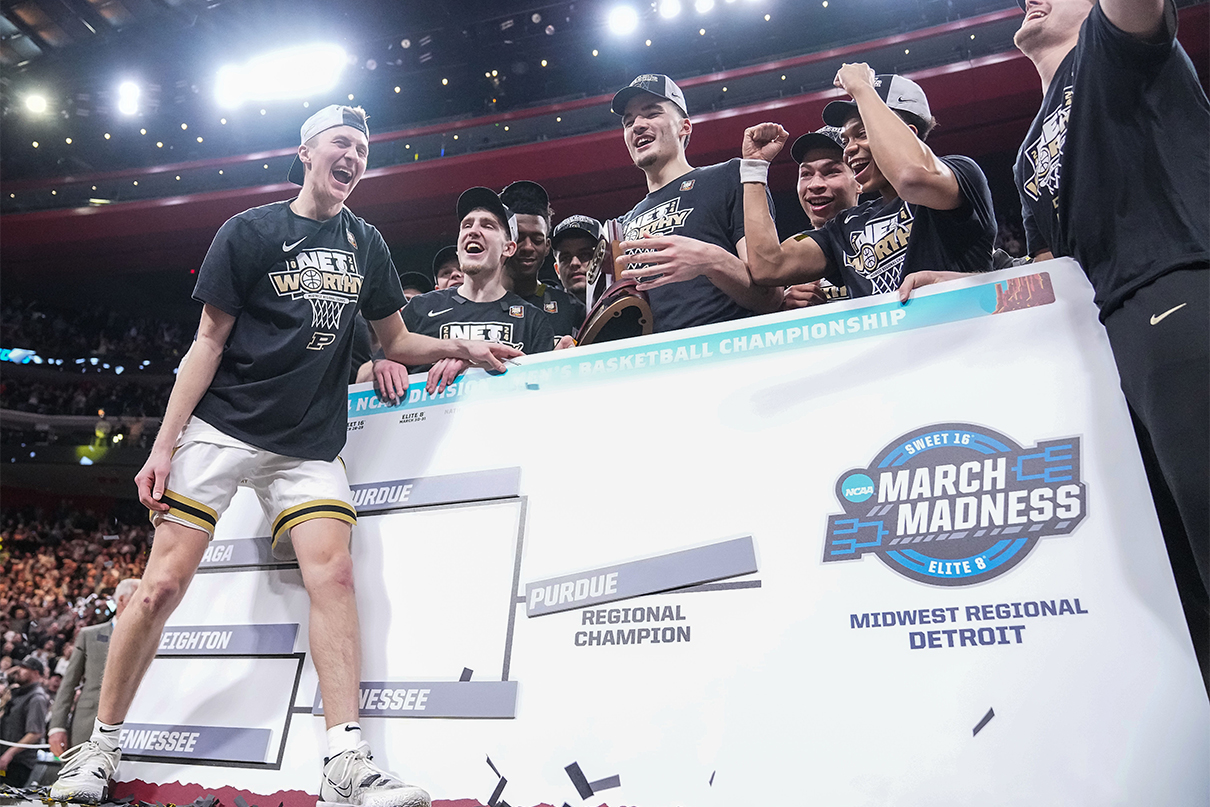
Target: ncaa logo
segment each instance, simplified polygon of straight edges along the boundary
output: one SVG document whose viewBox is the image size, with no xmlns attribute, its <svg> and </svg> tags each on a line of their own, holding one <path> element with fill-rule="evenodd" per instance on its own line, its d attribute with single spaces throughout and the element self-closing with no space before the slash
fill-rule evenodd
<svg viewBox="0 0 1210 807">
<path fill-rule="evenodd" d="M 829 516 L 822 562 L 854 561 L 872 553 L 895 572 L 916 581 L 935 586 L 968 586 L 994 579 L 1022 562 L 1043 538 L 1071 534 L 1086 516 L 1086 489 L 1081 477 L 1080 437 L 1040 441 L 1029 448 L 992 429 L 965 423 L 946 423 L 924 427 L 905 434 L 883 449 L 866 468 L 852 469 L 837 480 L 835 494 L 845 513 Z"/>
</svg>

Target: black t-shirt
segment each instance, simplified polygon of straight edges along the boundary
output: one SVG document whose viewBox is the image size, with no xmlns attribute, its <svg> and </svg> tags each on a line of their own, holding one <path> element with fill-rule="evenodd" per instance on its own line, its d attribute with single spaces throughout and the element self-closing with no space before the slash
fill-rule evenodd
<svg viewBox="0 0 1210 807">
<path fill-rule="evenodd" d="M 694 169 L 652 192 L 620 220 L 625 240 L 637 240 L 644 236 L 681 235 L 719 246 L 736 255 L 736 245 L 744 236 L 742 184 L 739 179 L 739 159 L 733 159 L 727 162 Z M 665 332 L 693 326 L 728 321 L 752 315 L 703 275 L 688 281 L 666 285 L 647 292 L 656 332 Z M 770 195 L 769 204 L 772 213 L 773 203 Z"/>
<path fill-rule="evenodd" d="M 974 161 L 964 155 L 939 158 L 955 173 L 964 202 L 954 210 L 937 210 L 896 199 L 888 203 L 880 197 L 860 204 L 839 214 L 819 229 L 802 233 L 795 238 L 813 238 L 826 255 L 829 264 L 825 276 L 833 285 L 846 287 L 850 297 L 861 297 L 898 290 L 904 275 L 920 270 L 982 272 L 992 269 L 992 253 L 996 224 L 990 190 L 985 175 Z"/>
<path fill-rule="evenodd" d="M 552 329 L 556 343 L 561 336 L 575 336 L 586 317 L 586 310 L 583 303 L 563 290 L 540 282 L 534 294 L 530 296 L 522 296 L 524 300 L 544 313 L 546 318 Z"/>
<path fill-rule="evenodd" d="M 16 689 L 0 720 L 0 738 L 8 742 L 18 742 L 28 733 L 38 733 L 44 737 L 51 698 L 40 684 L 30 683 Z M 14 763 L 31 769 L 37 763 L 37 751 L 33 749 L 21 749 L 14 756 Z M 41 737 L 34 743 L 41 742 Z"/>
<path fill-rule="evenodd" d="M 351 351 L 351 359 L 349 377 L 349 384 L 356 383 L 356 377 L 361 366 L 372 359 L 372 343 L 369 323 L 359 313 L 354 322 L 353 345 Z"/>
<path fill-rule="evenodd" d="M 1040 110 L 1018 154 L 1015 171 L 1030 254 L 1049 249 L 1056 256 L 1070 256 L 1079 261 L 1091 281 L 1103 320 L 1133 291 L 1173 269 L 1210 258 L 1210 106 L 1188 55 L 1176 40 L 1176 11 L 1170 0 L 1165 9 L 1164 41 L 1149 44 L 1119 30 L 1096 4 L 1081 28 L 1077 45 L 1063 60 L 1049 87 Z"/>
<path fill-rule="evenodd" d="M 386 245 L 378 231 L 346 209 L 323 223 L 296 215 L 285 201 L 248 210 L 227 221 L 219 230 L 203 262 L 193 297 L 237 317 L 213 381 L 194 411 L 198 417 L 230 436 L 275 453 L 303 459 L 333 460 L 345 443 L 348 387 L 355 315 L 360 309 L 369 320 L 383 319 L 403 307 L 405 300 Z"/>
<path fill-rule="evenodd" d="M 540 353 L 554 349 L 554 334 L 545 314 L 512 292 L 507 292 L 498 300 L 481 303 L 470 301 L 460 295 L 457 287 L 430 292 L 413 297 L 403 310 L 403 320 L 409 331 L 441 339 L 462 339 L 503 342 L 528 354 Z M 429 365 L 409 367 L 410 372 L 422 372 L 428 370 Z"/>
</svg>

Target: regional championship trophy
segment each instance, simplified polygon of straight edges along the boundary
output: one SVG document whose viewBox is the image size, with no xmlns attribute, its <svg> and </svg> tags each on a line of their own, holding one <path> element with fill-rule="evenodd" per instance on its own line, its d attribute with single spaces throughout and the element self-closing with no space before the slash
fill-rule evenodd
<svg viewBox="0 0 1210 807">
<path fill-rule="evenodd" d="M 591 263 L 586 272 L 586 302 L 589 312 L 584 324 L 577 334 L 577 344 L 584 345 L 650 334 L 653 330 L 653 318 L 646 293 L 636 289 L 637 280 L 617 280 L 616 275 L 616 259 L 622 255 L 620 245 L 623 239 L 622 224 L 616 220 L 607 220 Z"/>
</svg>

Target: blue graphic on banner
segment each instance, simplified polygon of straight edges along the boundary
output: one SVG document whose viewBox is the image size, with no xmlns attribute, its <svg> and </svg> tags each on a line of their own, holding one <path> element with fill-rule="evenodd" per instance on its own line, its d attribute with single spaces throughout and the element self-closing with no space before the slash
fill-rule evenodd
<svg viewBox="0 0 1210 807">
<path fill-rule="evenodd" d="M 1070 534 L 1086 516 L 1086 490 L 1080 476 L 1080 437 L 1039 442 L 1034 448 L 1024 448 L 1002 434 L 969 424 L 949 423 L 920 428 L 892 442 L 867 468 L 848 471 L 837 482 L 836 495 L 846 512 L 829 517 L 823 563 L 857 559 L 874 553 L 893 570 L 913 580 L 939 586 L 971 585 L 998 577 L 1023 560 L 1042 537 Z"/>
<path fill-rule="evenodd" d="M 395 406 L 381 402 L 372 390 L 349 393 L 348 416 L 354 418 L 463 401 L 481 401 L 538 388 L 566 388 L 608 377 L 644 375 L 673 369 L 679 364 L 719 363 L 755 355 L 776 354 L 1005 313 L 1010 309 L 998 308 L 997 282 L 914 298 L 905 305 L 895 301 L 830 311 L 813 308 L 788 317 L 761 318 L 762 324 L 653 342 L 649 340 L 625 340 L 618 349 L 587 353 L 577 350 L 547 354 L 537 363 L 512 369 L 502 376 L 490 376 L 481 371 L 471 371 L 437 395 L 426 394 L 424 378 L 411 383 L 404 399 Z"/>
</svg>

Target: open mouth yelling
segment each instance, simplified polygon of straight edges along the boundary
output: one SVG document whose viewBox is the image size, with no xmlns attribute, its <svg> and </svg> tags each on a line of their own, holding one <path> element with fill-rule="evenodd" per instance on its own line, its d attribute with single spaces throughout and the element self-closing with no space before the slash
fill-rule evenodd
<svg viewBox="0 0 1210 807">
<path fill-rule="evenodd" d="M 872 160 L 864 157 L 859 157 L 854 159 L 850 162 L 850 166 L 854 172 L 855 179 L 863 188 L 870 178 L 872 173 L 869 169 L 872 164 Z"/>
<path fill-rule="evenodd" d="M 486 251 L 484 245 L 477 242 L 468 242 L 463 246 L 463 251 L 468 255 L 476 255 L 481 254 Z"/>
<path fill-rule="evenodd" d="M 825 210 L 835 201 L 834 197 L 814 196 L 810 196 L 805 200 L 810 210 L 818 215 L 822 215 Z"/>
<path fill-rule="evenodd" d="M 353 179 L 353 174 L 348 170 L 341 168 L 333 168 L 331 173 L 336 182 L 342 186 L 346 186 L 350 185 Z"/>
</svg>

